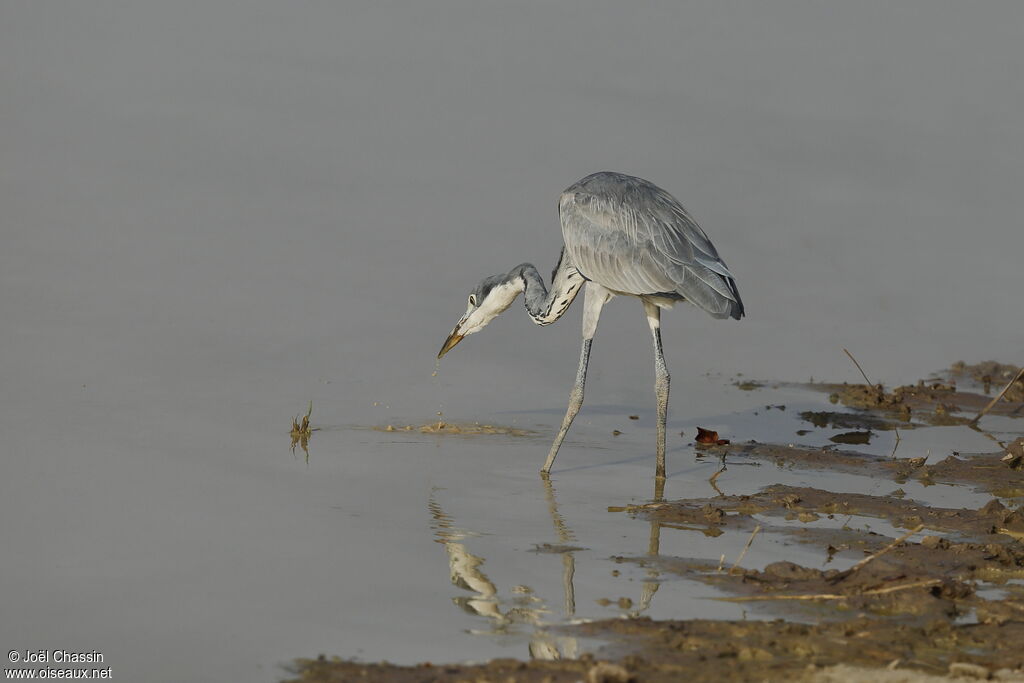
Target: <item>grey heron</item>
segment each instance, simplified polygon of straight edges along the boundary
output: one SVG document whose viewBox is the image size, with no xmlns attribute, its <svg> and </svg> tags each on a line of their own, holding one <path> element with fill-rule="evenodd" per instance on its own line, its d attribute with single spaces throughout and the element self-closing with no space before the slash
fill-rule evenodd
<svg viewBox="0 0 1024 683">
<path fill-rule="evenodd" d="M 740 319 L 745 311 L 734 278 L 708 237 L 686 210 L 672 195 L 647 180 L 615 172 L 600 172 L 587 176 L 565 190 L 560 196 L 559 209 L 564 245 L 548 289 L 534 264 L 524 263 L 503 274 L 487 277 L 468 295 L 467 309 L 438 352 L 439 360 L 465 337 L 479 331 L 523 294 L 528 314 L 537 325 L 550 325 L 563 315 L 581 288 L 585 288 L 582 334 L 583 340 L 577 374 L 563 422 L 541 472 L 549 472 L 563 441 L 582 404 L 590 351 L 602 308 L 614 295 L 628 295 L 642 299 L 654 345 L 657 411 L 656 478 L 665 477 L 665 440 L 670 377 L 664 358 L 660 330 L 661 308 L 671 308 L 676 301 L 688 301 L 715 317 Z"/>
</svg>

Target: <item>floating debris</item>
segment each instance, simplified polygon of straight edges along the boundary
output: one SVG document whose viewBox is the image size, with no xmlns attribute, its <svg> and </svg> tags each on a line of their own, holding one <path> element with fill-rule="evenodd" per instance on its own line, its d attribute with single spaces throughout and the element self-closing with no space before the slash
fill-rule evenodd
<svg viewBox="0 0 1024 683">
<path fill-rule="evenodd" d="M 309 460 L 309 456 L 308 443 L 313 430 L 310 426 L 310 420 L 312 409 L 312 401 L 310 401 L 307 413 L 299 419 L 299 416 L 293 417 L 290 435 L 291 439 L 291 451 L 294 456 L 296 448 L 299 445 L 304 452 L 307 465 Z"/>
<path fill-rule="evenodd" d="M 717 445 L 726 445 L 730 443 L 730 439 L 720 439 L 717 431 L 709 430 L 697 426 L 698 434 L 695 440 L 698 444 Z"/>
<path fill-rule="evenodd" d="M 871 431 L 851 431 L 837 434 L 829 438 L 831 442 L 849 445 L 865 445 L 869 444 L 873 435 Z"/>
<path fill-rule="evenodd" d="M 406 432 L 415 432 L 427 434 L 462 435 L 466 436 L 487 435 L 503 435 L 521 437 L 536 436 L 536 432 L 530 430 L 508 426 L 474 423 L 450 423 L 442 420 L 420 425 L 397 425 L 389 424 L 382 426 L 376 426 L 371 429 L 376 431 L 393 432 L 399 431 Z"/>
</svg>

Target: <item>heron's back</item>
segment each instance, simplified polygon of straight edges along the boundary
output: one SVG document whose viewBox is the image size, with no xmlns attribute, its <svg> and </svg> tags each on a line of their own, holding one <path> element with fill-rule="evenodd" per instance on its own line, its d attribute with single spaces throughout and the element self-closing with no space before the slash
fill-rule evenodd
<svg viewBox="0 0 1024 683">
<path fill-rule="evenodd" d="M 717 318 L 741 318 L 744 314 L 744 308 L 733 277 L 705 233 L 672 195 L 646 180 L 614 172 L 599 172 L 586 177 L 566 189 L 560 199 L 559 212 L 567 254 L 583 276 L 616 292 L 633 295 L 655 295 L 688 300 Z"/>
</svg>

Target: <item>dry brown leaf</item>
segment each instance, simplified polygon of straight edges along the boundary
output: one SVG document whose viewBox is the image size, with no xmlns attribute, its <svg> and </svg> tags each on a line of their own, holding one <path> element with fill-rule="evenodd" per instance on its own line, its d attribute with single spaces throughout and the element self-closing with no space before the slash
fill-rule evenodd
<svg viewBox="0 0 1024 683">
<path fill-rule="evenodd" d="M 708 430 L 701 427 L 697 427 L 698 433 L 696 440 L 697 443 L 714 445 L 725 445 L 731 442 L 727 439 L 720 439 L 718 433 L 712 430 Z"/>
</svg>

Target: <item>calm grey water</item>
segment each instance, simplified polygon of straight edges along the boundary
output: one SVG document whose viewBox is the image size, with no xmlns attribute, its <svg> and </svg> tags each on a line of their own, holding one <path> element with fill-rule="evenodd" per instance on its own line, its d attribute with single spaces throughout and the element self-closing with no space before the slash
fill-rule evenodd
<svg viewBox="0 0 1024 683">
<path fill-rule="evenodd" d="M 961 359 L 1024 359 L 1021 292 L 1024 72 L 1020 3 L 888 2 L 499 3 L 5 2 L 0 6 L 0 486 L 0 645 L 13 649 L 97 649 L 122 681 L 277 680 L 282 661 L 323 652 L 400 662 L 458 660 L 585 647 L 540 636 L 540 624 L 621 613 L 594 601 L 629 597 L 653 617 L 739 616 L 701 587 L 667 582 L 654 594 L 649 575 L 606 558 L 649 552 L 649 526 L 606 508 L 653 495 L 653 369 L 640 304 L 621 299 L 606 308 L 594 350 L 587 402 L 546 490 L 537 473 L 575 372 L 579 310 L 551 328 L 535 328 L 517 307 L 454 351 L 432 378 L 434 356 L 477 280 L 528 259 L 547 272 L 558 256 L 557 193 L 586 173 L 609 168 L 647 177 L 677 195 L 705 227 L 736 274 L 750 317 L 736 324 L 681 308 L 665 318 L 664 333 L 673 382 L 670 434 L 704 425 L 741 438 L 792 439 L 793 419 L 751 414 L 765 402 L 814 403 L 818 396 L 742 392 L 730 385 L 735 374 L 773 379 L 859 379 L 840 349 L 849 347 L 874 377 L 910 381 Z M 510 424 L 537 430 L 537 437 L 448 438 L 367 430 L 372 425 L 428 423 L 440 410 L 450 421 Z M 779 481 L 885 492 L 886 482 L 735 466 L 719 482 L 731 494 Z M 715 470 L 673 436 L 667 496 L 711 495 L 706 479 Z M 746 539 L 663 533 L 660 552 L 716 561 Z M 309 462 L 288 452 L 288 421 L 312 400 L 315 427 Z M 990 446 L 979 436 L 920 432 L 903 443 L 904 452 Z M 755 543 L 747 564 L 804 557 L 780 537 Z M 573 595 L 566 593 L 567 556 L 531 551 L 568 539 L 574 547 Z M 974 505 L 973 495 L 950 489 L 947 499 Z"/>
</svg>

